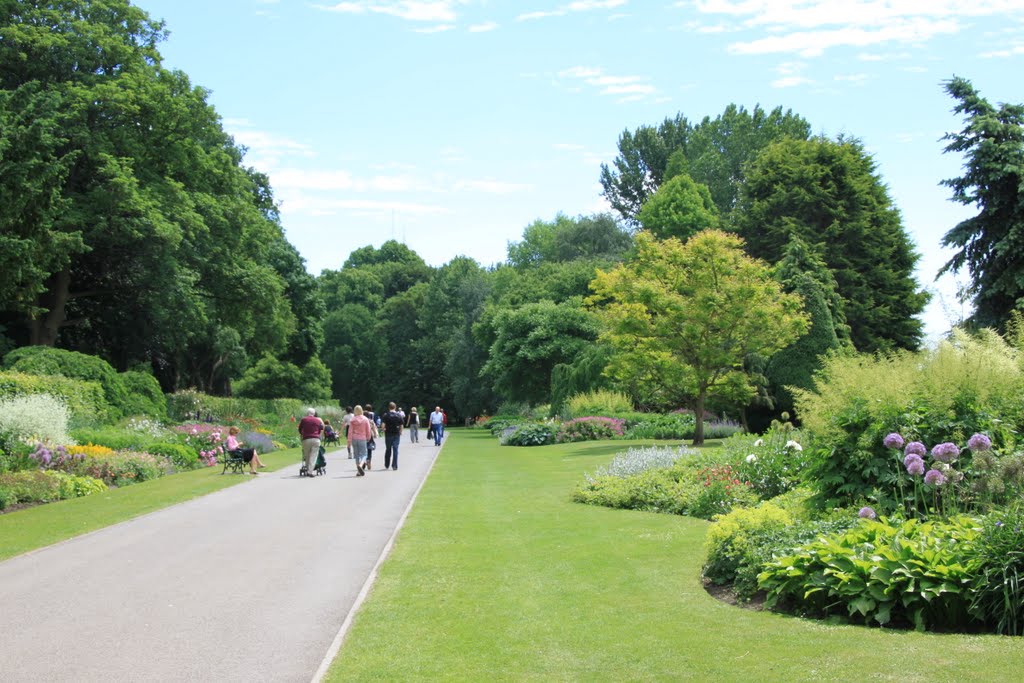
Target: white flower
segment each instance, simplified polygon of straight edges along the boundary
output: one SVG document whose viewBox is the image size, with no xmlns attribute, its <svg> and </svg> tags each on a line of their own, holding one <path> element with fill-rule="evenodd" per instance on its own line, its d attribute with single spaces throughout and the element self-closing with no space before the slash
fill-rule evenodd
<svg viewBox="0 0 1024 683">
<path fill-rule="evenodd" d="M 797 451 L 803 451 L 802 446 L 797 442 L 793 440 L 789 440 L 785 445 L 787 449 L 791 448 Z"/>
<path fill-rule="evenodd" d="M 760 438 L 755 441 L 753 445 L 756 447 L 761 447 L 764 443 L 764 442 L 762 438 Z"/>
<path fill-rule="evenodd" d="M 749 454 L 744 460 L 748 463 L 753 463 L 757 461 L 757 456 L 754 454 Z"/>
</svg>

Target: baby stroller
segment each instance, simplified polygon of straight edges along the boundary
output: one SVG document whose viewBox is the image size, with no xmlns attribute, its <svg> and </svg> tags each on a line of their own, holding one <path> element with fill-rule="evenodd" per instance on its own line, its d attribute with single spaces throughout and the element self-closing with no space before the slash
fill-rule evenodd
<svg viewBox="0 0 1024 683">
<path fill-rule="evenodd" d="M 326 473 L 326 463 L 325 454 L 326 450 L 325 446 L 321 443 L 314 465 L 313 472 L 310 472 L 305 463 L 301 465 L 298 476 L 301 477 L 309 477 L 325 475 Z"/>
<path fill-rule="evenodd" d="M 326 462 L 325 455 L 326 449 L 324 445 L 320 445 L 314 467 L 314 472 L 316 476 L 321 476 L 326 474 Z"/>
</svg>

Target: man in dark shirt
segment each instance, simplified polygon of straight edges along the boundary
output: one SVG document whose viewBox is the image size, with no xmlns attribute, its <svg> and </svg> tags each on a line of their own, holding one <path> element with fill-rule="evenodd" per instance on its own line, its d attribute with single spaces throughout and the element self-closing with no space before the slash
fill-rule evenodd
<svg viewBox="0 0 1024 683">
<path fill-rule="evenodd" d="M 398 452 L 404 420 L 403 416 L 396 410 L 396 404 L 392 402 L 388 404 L 388 411 L 381 416 L 381 421 L 384 428 L 385 440 L 384 468 L 394 470 L 398 470 Z"/>
</svg>

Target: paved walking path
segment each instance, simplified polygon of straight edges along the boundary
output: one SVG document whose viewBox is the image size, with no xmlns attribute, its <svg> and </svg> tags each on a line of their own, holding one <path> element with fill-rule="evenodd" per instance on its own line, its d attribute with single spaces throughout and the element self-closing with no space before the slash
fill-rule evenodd
<svg viewBox="0 0 1024 683">
<path fill-rule="evenodd" d="M 411 445 L 403 434 L 399 471 L 383 471 L 383 438 L 373 461 L 376 468 L 360 479 L 344 448 L 329 452 L 327 476 L 298 479 L 298 464 L 225 490 L 0 563 L 0 679 L 7 683 L 27 681 L 292 681 L 308 683 L 323 660 L 353 604 L 439 451 L 426 439 Z"/>
</svg>

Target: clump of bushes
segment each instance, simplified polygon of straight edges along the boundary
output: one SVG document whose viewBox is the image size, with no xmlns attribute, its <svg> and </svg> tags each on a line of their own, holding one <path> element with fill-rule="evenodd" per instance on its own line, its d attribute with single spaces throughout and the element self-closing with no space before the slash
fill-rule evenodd
<svg viewBox="0 0 1024 683">
<path fill-rule="evenodd" d="M 631 412 L 633 408 L 631 399 L 623 393 L 609 390 L 596 390 L 590 392 L 574 395 L 566 402 L 565 411 L 567 417 L 580 416 L 605 416 L 612 417 Z"/>
<path fill-rule="evenodd" d="M 558 443 L 611 439 L 622 436 L 625 431 L 624 420 L 617 418 L 591 416 L 571 419 L 561 424 L 556 439 Z"/>
<path fill-rule="evenodd" d="M 624 438 L 636 440 L 642 439 L 681 440 L 691 439 L 694 435 L 695 421 L 693 413 L 671 413 L 667 414 L 645 414 L 640 416 L 627 430 Z"/>
<path fill-rule="evenodd" d="M 44 441 L 57 444 L 72 441 L 68 434 L 69 411 L 65 401 L 48 394 L 32 394 L 0 400 L 0 447 L 10 448 L 14 442 L 31 440 Z"/>
<path fill-rule="evenodd" d="M 518 446 L 536 446 L 547 445 L 555 443 L 557 434 L 557 428 L 554 424 L 540 423 L 530 423 L 507 427 L 505 432 L 500 441 L 501 445 Z"/>
<path fill-rule="evenodd" d="M 44 503 L 90 495 L 94 493 L 108 491 L 105 483 L 92 477 L 76 475 L 58 471 L 26 470 L 24 471 L 0 473 L 0 510 L 6 509 L 9 505 Z"/>
</svg>

